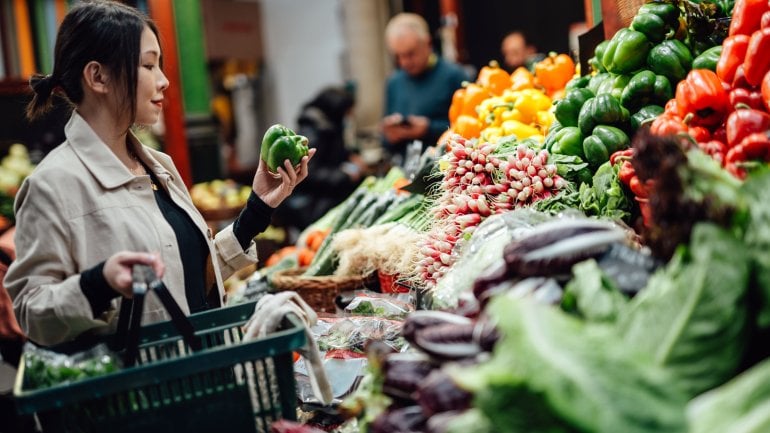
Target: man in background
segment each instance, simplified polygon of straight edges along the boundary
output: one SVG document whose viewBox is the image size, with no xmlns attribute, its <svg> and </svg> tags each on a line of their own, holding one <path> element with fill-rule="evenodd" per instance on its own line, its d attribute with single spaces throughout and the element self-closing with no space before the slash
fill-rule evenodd
<svg viewBox="0 0 770 433">
<path fill-rule="evenodd" d="M 509 33 L 502 39 L 501 46 L 501 51 L 505 68 L 511 72 L 519 67 L 524 66 L 531 70 L 534 63 L 543 57 L 539 56 L 535 47 L 529 44 L 523 32 L 517 30 Z"/>
<path fill-rule="evenodd" d="M 422 140 L 423 148 L 436 144 L 441 134 L 449 128 L 448 113 L 453 93 L 469 78 L 460 66 L 444 61 L 434 53 L 427 23 L 421 16 L 411 13 L 402 13 L 393 17 L 386 27 L 385 38 L 389 52 L 393 55 L 399 69 L 390 76 L 387 82 L 385 116 L 380 125 L 385 141 L 385 149 L 400 160 L 404 156 L 406 145 L 414 140 Z"/>
</svg>

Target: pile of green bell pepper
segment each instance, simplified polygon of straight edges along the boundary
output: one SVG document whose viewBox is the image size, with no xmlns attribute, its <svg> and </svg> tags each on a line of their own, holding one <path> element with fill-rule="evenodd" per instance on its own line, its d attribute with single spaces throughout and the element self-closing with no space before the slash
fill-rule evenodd
<svg viewBox="0 0 770 433">
<path fill-rule="evenodd" d="M 578 118 L 578 126 L 581 132 L 586 136 L 591 135 L 594 129 L 598 125 L 611 125 L 624 127 L 626 126 L 630 116 L 629 110 L 622 106 L 618 99 L 609 94 L 601 94 L 586 101 L 581 108 Z"/>
<path fill-rule="evenodd" d="M 664 105 L 673 97 L 672 87 L 669 80 L 664 75 L 656 75 L 653 71 L 644 70 L 634 75 L 629 82 L 627 86 L 623 89 L 620 101 L 622 105 L 630 110 L 636 110 L 643 106 L 651 104 Z"/>
<path fill-rule="evenodd" d="M 631 28 L 636 31 L 643 33 L 651 42 L 658 43 L 675 33 L 679 26 L 679 9 L 671 3 L 647 3 L 642 5 L 633 19 L 631 24 Z"/>
<path fill-rule="evenodd" d="M 307 155 L 309 150 L 307 138 L 297 134 L 289 128 L 279 124 L 275 124 L 268 129 L 264 134 L 261 146 L 261 159 L 265 161 L 270 171 L 277 172 L 278 167 L 283 167 L 284 161 L 288 159 L 294 167 L 298 165 L 303 157 Z"/>
</svg>

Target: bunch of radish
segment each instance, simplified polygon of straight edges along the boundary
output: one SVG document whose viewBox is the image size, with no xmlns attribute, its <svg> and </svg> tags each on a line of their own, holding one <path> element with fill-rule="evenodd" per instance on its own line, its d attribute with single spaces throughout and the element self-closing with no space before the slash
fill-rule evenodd
<svg viewBox="0 0 770 433">
<path fill-rule="evenodd" d="M 492 143 L 486 143 L 478 147 L 476 140 L 468 140 L 457 134 L 449 139 L 450 150 L 444 157 L 446 168 L 433 208 L 434 225 L 420 243 L 416 272 L 422 284 L 431 289 L 456 260 L 456 244 L 471 234 L 480 223 L 488 216 L 527 206 L 536 201 L 550 197 L 565 186 L 565 181 L 558 175 L 556 166 L 548 163 L 549 153 L 545 150 L 537 151 L 523 144 L 504 148 Z"/>
</svg>

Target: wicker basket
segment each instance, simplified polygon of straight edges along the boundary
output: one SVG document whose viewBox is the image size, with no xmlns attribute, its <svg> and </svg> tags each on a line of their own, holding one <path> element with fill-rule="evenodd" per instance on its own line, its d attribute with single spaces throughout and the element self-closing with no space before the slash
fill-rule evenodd
<svg viewBox="0 0 770 433">
<path fill-rule="evenodd" d="M 306 268 L 294 268 L 276 272 L 271 276 L 270 284 L 277 291 L 294 290 L 317 312 L 335 312 L 335 299 L 341 292 L 371 287 L 377 284 L 377 272 L 364 276 L 324 276 L 310 277 L 302 276 Z"/>
</svg>

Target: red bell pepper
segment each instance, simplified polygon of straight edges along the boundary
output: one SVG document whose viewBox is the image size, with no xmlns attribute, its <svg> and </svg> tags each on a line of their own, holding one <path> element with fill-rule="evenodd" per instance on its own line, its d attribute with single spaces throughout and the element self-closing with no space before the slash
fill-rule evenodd
<svg viewBox="0 0 770 433">
<path fill-rule="evenodd" d="M 770 161 L 770 137 L 766 131 L 761 133 L 753 133 L 743 139 L 741 143 L 729 150 L 725 157 L 725 168 L 737 177 L 743 180 L 747 174 L 746 166 L 750 165 L 750 161 L 758 159 L 764 163 Z"/>
<path fill-rule="evenodd" d="M 655 135 L 661 136 L 672 135 L 677 135 L 681 133 L 685 133 L 689 130 L 681 118 L 672 114 L 664 113 L 658 117 L 651 123 L 650 132 Z"/>
<path fill-rule="evenodd" d="M 761 18 L 764 13 L 770 9 L 767 0 L 736 0 L 733 9 L 731 21 L 728 33 L 728 36 L 733 36 L 739 34 L 749 35 L 759 28 L 761 23 Z"/>
<path fill-rule="evenodd" d="M 677 85 L 676 98 L 679 114 L 688 125 L 697 126 L 715 126 L 722 122 L 728 110 L 728 95 L 725 91 L 719 78 L 714 72 L 706 69 L 696 69 L 689 72 L 686 78 Z"/>
<path fill-rule="evenodd" d="M 631 177 L 628 184 L 629 188 L 634 194 L 636 197 L 643 198 L 647 198 L 649 194 L 647 186 L 636 176 Z"/>
<path fill-rule="evenodd" d="M 762 100 L 766 109 L 770 112 L 770 72 L 768 72 L 763 79 L 761 86 L 761 92 Z"/>
<path fill-rule="evenodd" d="M 749 84 L 745 77 L 744 70 L 744 66 L 742 63 L 737 69 L 734 76 L 732 84 L 732 88 L 743 88 L 753 90 L 753 86 Z"/>
<path fill-rule="evenodd" d="M 762 132 L 770 129 L 770 114 L 763 111 L 747 108 L 736 110 L 729 115 L 726 122 L 727 145 L 731 148 L 739 144 L 744 138 L 753 133 Z"/>
<path fill-rule="evenodd" d="M 716 71 L 718 76 L 724 81 L 728 83 L 733 83 L 736 71 L 744 61 L 750 39 L 748 35 L 742 34 L 725 38 L 722 45 L 723 49 L 717 64 Z"/>
<path fill-rule="evenodd" d="M 615 166 L 616 161 L 627 161 L 633 158 L 634 152 L 634 148 L 627 148 L 629 149 L 620 150 L 613 153 L 610 157 L 610 164 Z"/>
<path fill-rule="evenodd" d="M 764 76 L 770 69 L 770 28 L 766 28 L 755 31 L 752 35 L 749 42 L 744 63 L 743 62 L 745 76 L 748 83 L 753 86 L 759 86 Z"/>
<path fill-rule="evenodd" d="M 664 109 L 664 113 L 673 115 L 678 116 L 678 108 L 676 104 L 676 99 L 672 97 L 665 105 Z"/>
<path fill-rule="evenodd" d="M 735 110 L 737 106 L 744 105 L 753 109 L 763 109 L 763 105 L 762 94 L 759 92 L 740 87 L 732 89 L 729 93 L 729 104 L 731 110 Z"/>
<path fill-rule="evenodd" d="M 708 142 L 711 138 L 711 132 L 706 128 L 702 126 L 694 126 L 688 128 L 688 133 L 697 143 L 703 142 Z"/>
<path fill-rule="evenodd" d="M 715 140 L 724 143 L 726 143 L 727 140 L 726 129 L 723 123 L 713 131 L 712 136 L 712 140 Z"/>
<path fill-rule="evenodd" d="M 724 166 L 725 160 L 725 155 L 728 150 L 726 145 L 722 142 L 717 140 L 711 140 L 706 142 L 699 142 L 698 147 L 703 151 L 709 155 L 716 161 L 720 163 L 720 165 Z"/>
<path fill-rule="evenodd" d="M 760 28 L 766 28 L 770 27 L 770 11 L 764 13 L 763 14 L 760 21 Z"/>
</svg>

